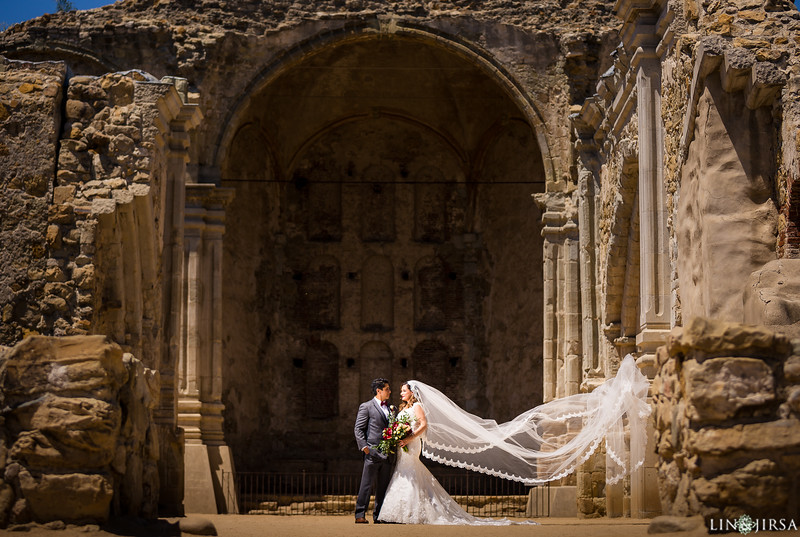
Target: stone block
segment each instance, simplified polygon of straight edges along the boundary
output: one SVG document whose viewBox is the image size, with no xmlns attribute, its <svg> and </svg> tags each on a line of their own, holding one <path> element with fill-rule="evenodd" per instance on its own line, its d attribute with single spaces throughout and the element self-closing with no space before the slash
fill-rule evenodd
<svg viewBox="0 0 800 537">
<path fill-rule="evenodd" d="M 768 263 L 750 275 L 744 291 L 744 322 L 754 324 L 767 325 L 773 327 L 788 327 L 797 325 L 800 330 L 800 259 L 778 259 Z"/>
<path fill-rule="evenodd" d="M 61 397 L 48 393 L 34 401 L 18 408 L 13 412 L 12 416 L 17 425 L 26 431 L 33 431 L 47 438 L 47 444 L 58 450 L 60 456 L 77 467 L 92 467 L 105 465 L 110 462 L 109 456 L 113 453 L 120 425 L 121 411 L 117 404 L 91 398 L 71 398 Z M 9 451 L 13 459 L 24 457 L 27 452 L 15 443 Z M 51 461 L 46 467 L 59 467 L 58 461 Z M 31 436 L 26 436 L 24 432 L 20 437 L 35 438 Z M 73 460 L 77 454 L 80 460 Z"/>
<path fill-rule="evenodd" d="M 217 535 L 217 531 L 214 525 L 210 520 L 201 517 L 191 516 L 180 520 L 178 524 L 181 532 L 196 535 Z"/>
<path fill-rule="evenodd" d="M 722 507 L 733 506 L 745 509 L 756 509 L 761 513 L 775 513 L 776 509 L 785 511 L 786 503 L 789 497 L 789 489 L 790 481 L 786 476 L 780 475 L 777 464 L 767 459 L 753 461 L 743 468 L 709 479 L 700 476 L 692 482 L 692 488 L 700 501 L 707 505 Z"/>
<path fill-rule="evenodd" d="M 795 355 L 786 360 L 784 364 L 784 373 L 785 379 L 789 382 L 796 383 L 800 382 L 800 356 Z"/>
<path fill-rule="evenodd" d="M 687 409 L 689 417 L 694 420 L 723 420 L 734 417 L 742 408 L 761 406 L 775 400 L 775 381 L 770 367 L 762 360 L 750 358 L 713 358 L 699 364 L 693 360 L 684 361 L 683 366 L 686 395 L 691 403 Z"/>
<path fill-rule="evenodd" d="M 792 347 L 789 339 L 764 326 L 752 326 L 701 317 L 694 317 L 679 331 L 673 331 L 667 341 L 670 355 L 695 352 L 699 360 L 708 355 L 753 356 L 775 357 L 787 356 L 791 353 Z"/>
<path fill-rule="evenodd" d="M 686 517 L 670 516 L 666 515 L 654 518 L 648 526 L 648 534 L 654 534 L 692 531 L 702 527 L 705 519 L 701 516 Z"/>
<path fill-rule="evenodd" d="M 56 394 L 68 391 L 72 392 L 95 393 L 108 397 L 108 390 L 116 391 L 127 379 L 127 372 L 123 366 L 121 348 L 103 336 L 72 336 L 57 338 L 50 338 L 42 336 L 33 336 L 24 340 L 9 351 L 0 367 L 0 372 L 5 375 L 3 388 L 7 398 L 24 397 L 51 392 Z"/>
<path fill-rule="evenodd" d="M 800 448 L 800 420 L 794 419 L 783 419 L 770 422 L 749 424 L 739 424 L 729 428 L 704 428 L 697 431 L 689 431 L 686 447 L 693 453 L 719 455 L 736 451 L 747 451 L 755 453 L 770 450 L 780 451 Z"/>
<path fill-rule="evenodd" d="M 113 486 L 109 477 L 101 474 L 47 474 L 35 476 L 23 469 L 19 475 L 20 488 L 34 518 L 40 522 L 59 520 L 67 522 L 104 521 L 108 518 L 113 491 Z"/>
</svg>

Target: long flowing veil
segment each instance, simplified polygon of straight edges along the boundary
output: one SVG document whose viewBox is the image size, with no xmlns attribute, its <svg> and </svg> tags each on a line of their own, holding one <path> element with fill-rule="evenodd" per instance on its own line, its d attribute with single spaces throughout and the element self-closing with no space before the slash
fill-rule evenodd
<svg viewBox="0 0 800 537">
<path fill-rule="evenodd" d="M 422 454 L 429 459 L 448 465 L 472 470 L 528 484 L 539 484 L 565 477 L 588 459 L 605 438 L 606 443 L 607 483 L 614 483 L 643 464 L 646 444 L 645 421 L 651 410 L 646 401 L 649 383 L 636 366 L 632 356 L 628 354 L 622 362 L 617 374 L 590 393 L 573 395 L 546 403 L 525 412 L 509 422 L 499 424 L 494 420 L 480 418 L 462 409 L 437 389 L 418 381 L 409 381 L 411 390 L 424 407 L 428 423 Z M 629 429 L 629 462 L 627 456 L 625 427 L 626 421 Z"/>
</svg>

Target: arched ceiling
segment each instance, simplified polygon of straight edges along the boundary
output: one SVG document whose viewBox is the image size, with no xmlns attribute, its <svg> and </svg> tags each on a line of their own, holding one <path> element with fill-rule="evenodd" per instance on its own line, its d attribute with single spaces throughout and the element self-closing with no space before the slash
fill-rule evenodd
<svg viewBox="0 0 800 537">
<path fill-rule="evenodd" d="M 328 46 L 287 68 L 249 99 L 248 110 L 237 116 L 242 124 L 256 125 L 268 141 L 279 166 L 286 169 L 305 145 L 326 130 L 340 123 L 370 116 L 390 115 L 420 124 L 436 132 L 468 158 L 479 150 L 485 136 L 496 125 L 511 118 L 523 118 L 522 113 L 500 84 L 474 63 L 440 46 L 400 37 L 372 36 Z"/>
</svg>

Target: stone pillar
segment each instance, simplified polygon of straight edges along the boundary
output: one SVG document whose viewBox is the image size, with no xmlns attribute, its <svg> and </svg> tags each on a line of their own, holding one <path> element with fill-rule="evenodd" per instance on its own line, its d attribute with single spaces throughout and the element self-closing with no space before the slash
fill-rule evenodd
<svg viewBox="0 0 800 537">
<path fill-rule="evenodd" d="M 669 240 L 667 222 L 668 213 L 663 177 L 663 154 L 664 140 L 661 116 L 661 63 L 653 48 L 639 48 L 633 56 L 631 66 L 637 73 L 637 93 L 639 148 L 639 194 L 640 232 L 640 325 L 637 337 L 637 346 L 640 353 L 640 366 L 651 379 L 655 372 L 655 349 L 663 344 L 670 328 L 670 293 Z"/>
<path fill-rule="evenodd" d="M 580 282 L 581 323 L 582 335 L 582 356 L 581 373 L 586 377 L 599 370 L 597 341 L 598 325 L 597 311 L 596 264 L 595 251 L 597 243 L 595 229 L 595 174 L 583 165 L 583 158 L 579 159 L 578 205 L 580 256 L 580 268 L 579 272 Z"/>
<path fill-rule="evenodd" d="M 543 267 L 544 286 L 543 295 L 544 299 L 543 310 L 543 401 L 548 402 L 554 400 L 556 396 L 556 382 L 557 376 L 555 319 L 556 313 L 555 303 L 556 291 L 556 284 L 555 280 L 557 249 L 556 245 L 548 241 L 545 235 Z"/>
<path fill-rule="evenodd" d="M 236 512 L 235 492 L 229 487 L 224 487 L 223 474 L 232 474 L 234 470 L 229 448 L 225 445 L 223 432 L 222 373 L 222 239 L 224 232 L 225 207 L 232 198 L 232 190 L 218 188 L 211 184 L 187 184 L 186 189 L 184 260 L 186 279 L 186 293 L 183 308 L 185 319 L 178 368 L 178 422 L 185 432 L 185 507 L 187 512 L 202 513 L 217 513 Z"/>
<path fill-rule="evenodd" d="M 161 238 L 163 245 L 162 253 L 164 281 L 162 318 L 165 324 L 161 362 L 158 366 L 161 380 L 161 390 L 159 406 L 154 413 L 159 433 L 160 514 L 183 515 L 184 479 L 184 460 L 183 431 L 178 427 L 175 391 L 175 369 L 179 354 L 183 320 L 183 245 L 185 189 L 190 140 L 189 134 L 201 121 L 202 115 L 197 104 L 188 104 L 177 88 L 176 79 L 164 80 L 177 89 L 168 93 L 157 103 L 161 117 L 159 142 L 164 146 L 165 169 L 161 185 L 161 214 L 157 215 L 163 226 Z"/>
<path fill-rule="evenodd" d="M 544 400 L 548 401 L 571 394 L 577 393 L 582 379 L 580 286 L 578 226 L 576 222 L 577 210 L 569 196 L 562 193 L 546 193 L 534 195 L 543 212 L 544 262 L 544 317 L 543 321 L 544 341 L 543 357 L 544 361 Z"/>
<path fill-rule="evenodd" d="M 580 286 L 579 261 L 579 242 L 577 238 L 577 224 L 571 219 L 564 224 L 562 232 L 565 236 L 563 252 L 564 278 L 564 299 L 563 320 L 565 329 L 564 346 L 564 377 L 563 396 L 574 395 L 578 393 L 582 378 L 581 331 Z"/>
<path fill-rule="evenodd" d="M 640 317 L 636 343 L 639 354 L 637 364 L 651 380 L 657 372 L 655 350 L 664 343 L 669 332 L 671 311 L 670 298 L 669 234 L 667 224 L 668 212 L 663 177 L 663 154 L 664 140 L 661 113 L 661 63 L 654 48 L 639 47 L 633 57 L 630 67 L 636 72 L 639 146 L 639 195 L 640 241 Z M 660 503 L 657 487 L 657 458 L 653 455 L 647 458 L 645 465 L 631 475 L 631 517 L 650 517 L 660 514 Z M 652 423 L 648 422 L 648 436 L 653 437 Z"/>
</svg>

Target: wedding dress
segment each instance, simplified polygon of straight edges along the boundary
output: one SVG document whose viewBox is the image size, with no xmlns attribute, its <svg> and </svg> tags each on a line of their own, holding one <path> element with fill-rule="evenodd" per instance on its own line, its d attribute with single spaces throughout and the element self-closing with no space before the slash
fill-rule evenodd
<svg viewBox="0 0 800 537">
<path fill-rule="evenodd" d="M 444 489 L 420 460 L 421 448 L 421 438 L 416 438 L 407 445 L 408 452 L 398 449 L 398 459 L 378 517 L 378 521 L 413 524 L 450 525 L 507 525 L 513 523 L 507 519 L 478 518 L 467 513 Z M 398 417 L 408 416 L 413 431 L 417 429 L 418 423 L 414 408 L 421 403 L 417 402 L 412 406 L 401 411 Z"/>
<path fill-rule="evenodd" d="M 419 460 L 420 454 L 434 461 L 532 485 L 541 484 L 561 478 L 573 472 L 590 457 L 604 439 L 606 448 L 606 482 L 613 484 L 640 467 L 644 461 L 646 438 L 645 422 L 651 411 L 647 398 L 650 383 L 639 370 L 632 355 L 628 355 L 623 360 L 616 375 L 591 392 L 569 396 L 540 405 L 503 424 L 476 416 L 462 409 L 438 390 L 419 381 L 409 381 L 408 385 L 425 414 L 427 422 L 424 443 L 418 438 L 408 444 L 408 453 L 401 451 L 379 517 L 381 521 L 426 524 L 509 524 L 508 520 L 479 519 L 468 514 L 452 499 Z M 416 421 L 412 408 L 402 410 Z"/>
</svg>

